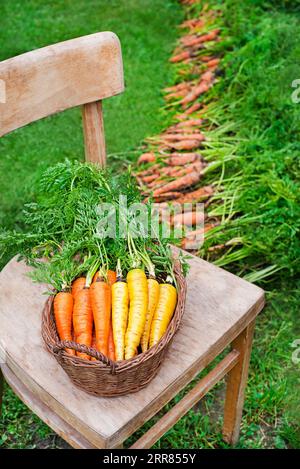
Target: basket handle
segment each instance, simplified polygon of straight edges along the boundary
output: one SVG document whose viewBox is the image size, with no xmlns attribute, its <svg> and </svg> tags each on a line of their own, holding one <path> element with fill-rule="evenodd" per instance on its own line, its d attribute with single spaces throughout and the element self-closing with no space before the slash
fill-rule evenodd
<svg viewBox="0 0 300 469">
<path fill-rule="evenodd" d="M 78 352 L 87 354 L 94 358 L 95 358 L 111 368 L 112 375 L 116 373 L 115 372 L 116 363 L 108 357 L 103 354 L 95 349 L 82 344 L 79 344 L 72 341 L 58 341 L 53 348 L 53 352 L 57 353 L 58 352 L 65 350 L 67 348 L 72 349 Z"/>
</svg>

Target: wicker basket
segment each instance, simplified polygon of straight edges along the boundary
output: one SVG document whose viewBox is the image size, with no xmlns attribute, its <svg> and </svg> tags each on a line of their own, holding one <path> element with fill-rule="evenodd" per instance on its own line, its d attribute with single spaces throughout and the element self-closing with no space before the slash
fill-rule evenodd
<svg viewBox="0 0 300 469">
<path fill-rule="evenodd" d="M 172 319 L 165 334 L 159 342 L 147 351 L 138 355 L 132 359 L 116 362 L 114 362 L 96 350 L 74 342 L 60 341 L 57 332 L 53 312 L 53 297 L 49 298 L 43 311 L 42 320 L 42 335 L 48 351 L 56 358 L 74 384 L 85 391 L 91 394 L 104 397 L 110 397 L 124 395 L 130 393 L 136 392 L 145 387 L 154 377 L 157 373 L 169 345 L 180 324 L 184 310 L 186 291 L 186 283 L 181 271 L 179 263 L 174 265 L 174 272 L 177 280 L 178 288 L 178 299 L 176 308 Z M 66 348 L 70 348 L 80 352 L 86 353 L 93 357 L 97 358 L 98 361 L 88 361 L 78 357 L 70 355 L 63 350 Z"/>
</svg>

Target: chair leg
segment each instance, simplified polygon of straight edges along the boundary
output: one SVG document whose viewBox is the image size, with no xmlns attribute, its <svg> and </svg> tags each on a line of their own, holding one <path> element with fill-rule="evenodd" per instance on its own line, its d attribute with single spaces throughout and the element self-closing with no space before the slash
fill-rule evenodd
<svg viewBox="0 0 300 469">
<path fill-rule="evenodd" d="M 223 438 L 226 442 L 232 445 L 235 445 L 239 439 L 240 427 L 242 416 L 245 388 L 247 383 L 249 363 L 251 354 L 252 343 L 255 321 L 250 323 L 232 343 L 232 348 L 238 350 L 240 354 L 240 358 L 238 364 L 227 374 L 227 384 L 224 413 Z"/>
<path fill-rule="evenodd" d="M 0 366 L 0 417 L 2 413 L 2 403 L 4 388 L 4 379 L 3 374 Z"/>
</svg>

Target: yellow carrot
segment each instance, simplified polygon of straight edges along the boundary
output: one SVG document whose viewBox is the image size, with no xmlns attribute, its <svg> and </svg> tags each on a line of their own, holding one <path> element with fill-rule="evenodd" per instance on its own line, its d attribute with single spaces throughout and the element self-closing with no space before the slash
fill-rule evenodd
<svg viewBox="0 0 300 469">
<path fill-rule="evenodd" d="M 139 344 L 145 326 L 148 302 L 148 289 L 147 280 L 144 270 L 136 268 L 129 271 L 127 275 L 127 279 L 130 304 L 128 321 L 128 325 L 125 337 L 125 359 L 130 359 L 135 355 L 135 351 Z"/>
<path fill-rule="evenodd" d="M 177 292 L 176 288 L 172 285 L 168 283 L 163 283 L 165 284 L 160 284 L 159 295 L 157 306 L 154 314 L 151 326 L 150 336 L 149 343 L 149 347 L 151 347 L 159 342 L 159 341 L 166 331 L 174 312 L 176 306 L 177 300 Z"/>
<path fill-rule="evenodd" d="M 126 282 L 122 280 L 122 273 L 120 260 L 118 259 L 116 271 L 116 278 L 114 282 L 111 287 L 112 295 L 112 321 L 113 337 L 115 348 L 115 360 L 117 361 L 124 360 L 125 350 L 125 335 L 127 326 L 128 318 L 128 304 L 129 300 L 128 287 Z"/>
<path fill-rule="evenodd" d="M 159 285 L 158 281 L 154 278 L 147 278 L 148 288 L 148 306 L 145 325 L 143 333 L 141 340 L 141 344 L 142 352 L 145 352 L 148 348 L 150 332 L 153 316 L 158 302 L 159 294 Z"/>
<path fill-rule="evenodd" d="M 124 359 L 125 345 L 125 335 L 127 326 L 128 314 L 128 287 L 126 282 L 117 280 L 112 286 L 112 318 L 113 336 L 115 347 L 115 353 L 116 361 L 122 360 Z"/>
</svg>

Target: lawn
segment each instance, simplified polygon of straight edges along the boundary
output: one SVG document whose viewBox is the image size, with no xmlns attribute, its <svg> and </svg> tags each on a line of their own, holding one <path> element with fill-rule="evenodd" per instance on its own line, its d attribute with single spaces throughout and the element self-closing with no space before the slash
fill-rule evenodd
<svg viewBox="0 0 300 469">
<path fill-rule="evenodd" d="M 220 194 L 208 209 L 223 219 L 222 224 L 208 235 L 200 255 L 221 266 L 262 286 L 267 291 L 267 307 L 258 319 L 253 351 L 239 448 L 300 448 L 299 415 L 299 365 L 292 361 L 293 341 L 300 338 L 299 303 L 299 185 L 299 106 L 291 101 L 292 81 L 300 77 L 298 32 L 300 27 L 300 10 L 298 1 L 216 0 L 203 3 L 222 10 L 221 25 L 224 42 L 218 47 L 224 56 L 218 83 L 209 94 L 207 115 L 222 131 L 210 141 L 205 155 L 216 161 L 223 155 L 230 156 L 226 165 L 210 173 L 204 183 L 219 182 Z M 135 151 L 144 137 L 160 131 L 169 115 L 160 113 L 163 103 L 160 90 L 174 79 L 174 71 L 167 63 L 177 37 L 176 25 L 183 19 L 183 10 L 177 1 L 97 1 L 51 2 L 51 8 L 41 1 L 23 1 L 23 10 L 19 10 L 17 2 L 8 2 L 0 7 L 4 25 L 0 32 L 2 59 L 49 43 L 108 28 L 119 34 L 123 47 L 127 91 L 124 96 L 115 98 L 105 104 L 105 120 L 109 153 L 117 156 L 110 161 L 123 163 L 136 157 Z M 17 226 L 17 214 L 23 202 L 31 196 L 31 184 L 46 166 L 65 158 L 82 159 L 83 152 L 79 110 L 73 110 L 38 123 L 4 138 L 0 143 L 0 182 L 1 192 L 0 225 L 10 227 Z M 226 447 L 220 437 L 224 383 L 221 383 L 156 444 L 156 448 L 211 448 Z M 64 443 L 36 417 L 7 389 L 5 395 L 3 419 L 0 425 L 0 445 L 10 448 L 63 447 Z M 210 247 L 234 240 L 229 250 L 211 254 Z"/>
<path fill-rule="evenodd" d="M 171 70 L 166 63 L 173 47 L 177 32 L 176 26 L 182 18 L 182 11 L 176 1 L 148 0 L 112 0 L 73 1 L 55 0 L 49 3 L 42 0 L 24 0 L 21 9 L 19 1 L 1 2 L 0 7 L 1 26 L 0 35 L 0 61 L 30 50 L 75 37 L 100 31 L 110 30 L 118 34 L 122 44 L 126 89 L 124 94 L 107 100 L 104 104 L 105 127 L 107 140 L 107 149 L 109 154 L 124 153 L 123 157 L 130 158 L 132 150 L 136 150 L 144 137 L 158 130 L 162 119 L 158 111 L 162 101 L 160 90 L 170 78 Z M 80 109 L 74 109 L 31 125 L 1 139 L 0 146 L 0 182 L 1 192 L 0 225 L 11 227 L 17 222 L 16 215 L 25 199 L 30 197 L 32 183 L 46 167 L 66 158 L 75 159 L 83 159 L 83 141 Z"/>
</svg>

